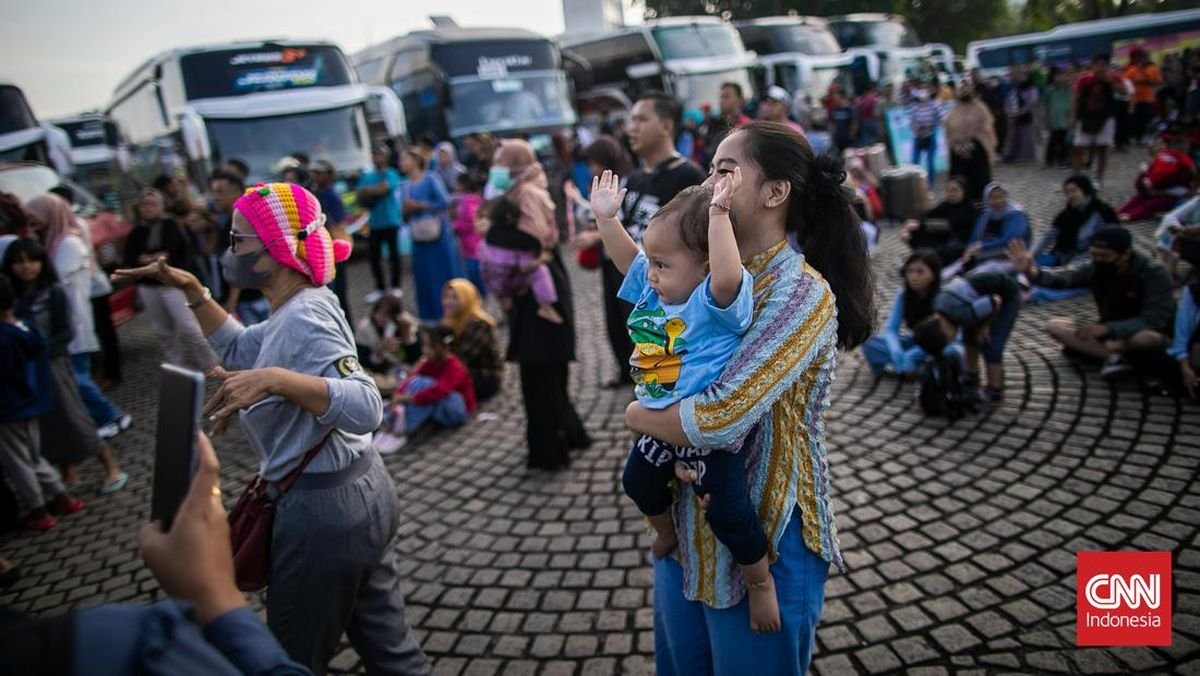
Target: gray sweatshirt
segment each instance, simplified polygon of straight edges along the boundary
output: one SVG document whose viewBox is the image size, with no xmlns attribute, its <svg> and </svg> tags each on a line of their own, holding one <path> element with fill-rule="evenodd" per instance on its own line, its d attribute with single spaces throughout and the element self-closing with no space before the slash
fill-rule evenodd
<svg viewBox="0 0 1200 676">
<path fill-rule="evenodd" d="M 278 481 L 299 464 L 305 453 L 318 444 L 330 429 L 335 429 L 329 440 L 306 469 L 305 473 L 331 472 L 345 468 L 370 448 L 370 436 L 382 419 L 382 400 L 376 384 L 358 367 L 352 333 L 333 293 L 324 287 L 307 289 L 296 294 L 262 323 L 247 328 L 231 317 L 208 340 L 227 370 L 279 367 L 298 373 L 324 377 L 329 391 L 329 408 L 323 416 L 316 416 L 281 396 L 271 396 L 239 413 L 245 436 L 260 459 L 260 473 L 269 481 Z"/>
</svg>

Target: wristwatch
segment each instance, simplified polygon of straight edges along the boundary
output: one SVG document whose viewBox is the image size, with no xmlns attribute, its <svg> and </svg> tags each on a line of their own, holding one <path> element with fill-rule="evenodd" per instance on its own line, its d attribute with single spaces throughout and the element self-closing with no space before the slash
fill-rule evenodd
<svg viewBox="0 0 1200 676">
<path fill-rule="evenodd" d="M 195 309 L 205 303 L 212 299 L 212 295 L 211 290 L 207 287 L 203 287 L 203 292 L 199 298 L 194 301 L 189 301 L 186 305 L 188 309 Z"/>
</svg>

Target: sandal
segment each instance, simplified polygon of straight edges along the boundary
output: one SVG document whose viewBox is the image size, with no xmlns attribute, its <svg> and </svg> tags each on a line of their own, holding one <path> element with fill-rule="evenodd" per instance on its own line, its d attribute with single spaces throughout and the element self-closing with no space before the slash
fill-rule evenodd
<svg viewBox="0 0 1200 676">
<path fill-rule="evenodd" d="M 125 472 L 121 472 L 117 477 L 102 487 L 98 491 L 100 495 L 109 495 L 123 490 L 126 486 L 130 476 Z"/>
</svg>

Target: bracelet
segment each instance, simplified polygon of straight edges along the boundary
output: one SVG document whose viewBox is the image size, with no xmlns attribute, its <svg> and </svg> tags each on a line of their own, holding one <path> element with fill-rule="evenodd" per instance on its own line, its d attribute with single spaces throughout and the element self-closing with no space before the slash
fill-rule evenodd
<svg viewBox="0 0 1200 676">
<path fill-rule="evenodd" d="M 195 309 L 205 303 L 212 299 L 212 295 L 211 290 L 207 287 L 203 287 L 203 292 L 200 298 L 195 301 L 190 301 L 185 304 L 188 309 Z"/>
<path fill-rule="evenodd" d="M 748 589 L 752 591 L 758 591 L 766 588 L 770 580 L 769 577 L 756 582 L 752 582 L 747 579 L 746 582 Z"/>
<path fill-rule="evenodd" d="M 731 204 L 728 203 L 724 204 L 719 203 L 714 201 L 709 204 L 710 208 L 717 208 L 726 211 L 731 211 Z"/>
</svg>

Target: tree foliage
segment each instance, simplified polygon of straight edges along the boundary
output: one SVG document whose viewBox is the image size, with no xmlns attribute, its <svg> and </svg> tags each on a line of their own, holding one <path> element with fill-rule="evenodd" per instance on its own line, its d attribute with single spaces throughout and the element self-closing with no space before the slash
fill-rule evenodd
<svg viewBox="0 0 1200 676">
<path fill-rule="evenodd" d="M 732 20 L 789 14 L 824 16 L 861 12 L 889 12 L 904 16 L 925 42 L 945 42 L 961 52 L 970 40 L 1047 30 L 1061 24 L 1085 20 L 1124 16 L 1139 13 L 1175 10 L 1194 7 L 1197 0 L 1027 0 L 1023 7 L 1012 9 L 1006 0 L 634 0 L 643 5 L 646 19 L 669 16 L 712 15 Z"/>
</svg>

